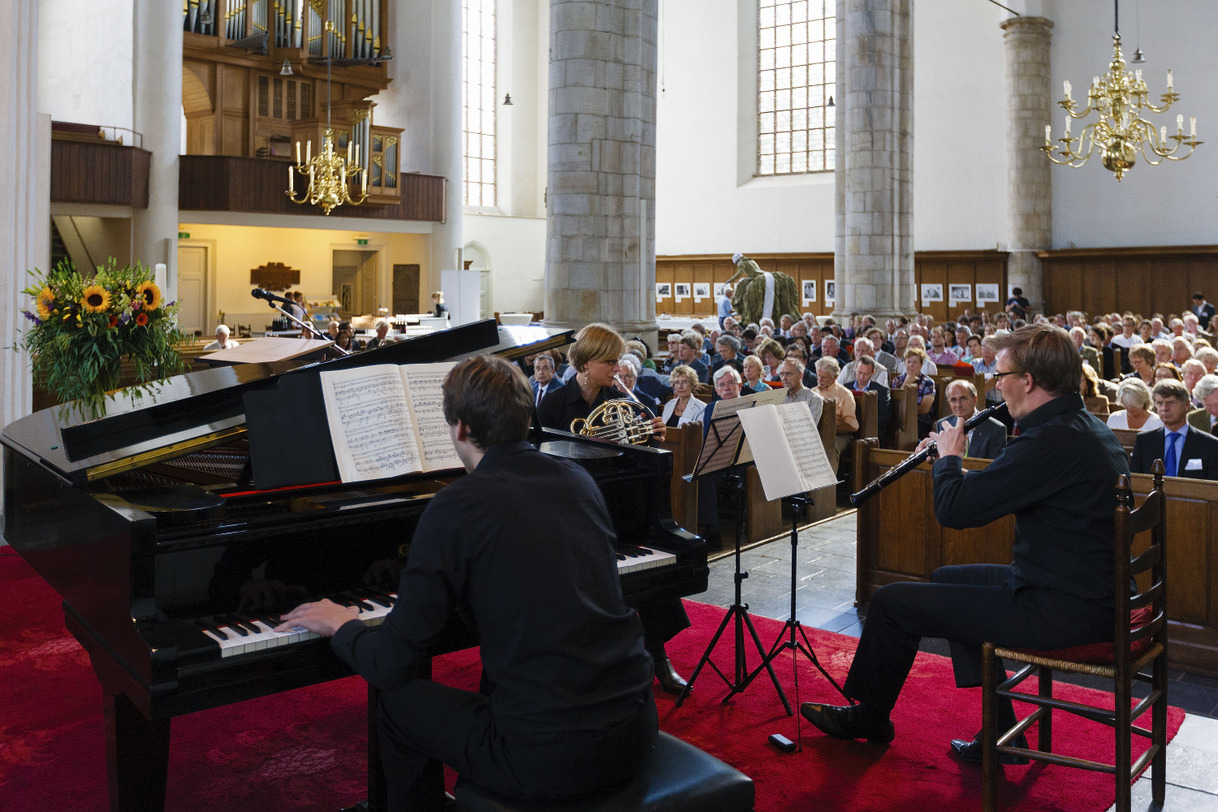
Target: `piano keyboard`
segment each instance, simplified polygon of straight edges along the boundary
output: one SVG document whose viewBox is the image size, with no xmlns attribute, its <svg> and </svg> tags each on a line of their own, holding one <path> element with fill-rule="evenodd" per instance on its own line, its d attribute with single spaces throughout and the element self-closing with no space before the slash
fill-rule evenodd
<svg viewBox="0 0 1218 812">
<path fill-rule="evenodd" d="M 199 623 L 203 633 L 219 645 L 222 658 L 257 652 L 317 639 L 320 635 L 302 628 L 276 633 L 273 628 L 281 622 L 276 615 L 260 618 L 229 615 L 210 619 L 210 623 Z M 617 545 L 617 568 L 619 575 L 675 564 L 677 557 L 673 554 L 659 550 L 631 545 Z M 343 595 L 330 597 L 335 603 L 359 608 L 358 618 L 370 625 L 377 625 L 387 615 L 396 599 L 396 594 L 370 593 L 367 595 Z"/>
<path fill-rule="evenodd" d="M 219 623 L 202 625 L 203 634 L 215 641 L 220 647 L 222 658 L 262 651 L 303 642 L 322 637 L 317 634 L 300 627 L 284 632 L 275 632 L 273 628 L 281 622 L 278 617 L 248 618 L 231 615 L 223 618 L 215 618 Z M 370 596 L 345 595 L 332 597 L 333 601 L 342 605 L 359 607 L 358 619 L 370 625 L 377 625 L 387 615 L 396 599 L 396 593 L 371 593 Z"/>
<path fill-rule="evenodd" d="M 676 563 L 677 557 L 673 554 L 654 549 L 629 545 L 617 545 L 617 568 L 619 575 L 650 569 Z"/>
</svg>

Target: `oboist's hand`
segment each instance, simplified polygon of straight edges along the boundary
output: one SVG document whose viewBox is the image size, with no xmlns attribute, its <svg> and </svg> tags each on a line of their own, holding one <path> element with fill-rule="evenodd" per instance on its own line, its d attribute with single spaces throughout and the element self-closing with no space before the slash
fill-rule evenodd
<svg viewBox="0 0 1218 812">
<path fill-rule="evenodd" d="M 946 426 L 942 431 L 930 433 L 928 440 L 936 443 L 938 457 L 955 456 L 962 457 L 965 449 L 966 435 L 963 427 L 965 422 L 961 419 L 957 418 L 955 426 Z"/>
<path fill-rule="evenodd" d="M 358 617 L 358 609 L 354 607 L 342 607 L 327 599 L 321 601 L 306 603 L 281 616 L 282 623 L 273 630 L 283 633 L 297 627 L 302 627 L 327 637 L 333 636 L 340 627 L 347 622 Z"/>
</svg>

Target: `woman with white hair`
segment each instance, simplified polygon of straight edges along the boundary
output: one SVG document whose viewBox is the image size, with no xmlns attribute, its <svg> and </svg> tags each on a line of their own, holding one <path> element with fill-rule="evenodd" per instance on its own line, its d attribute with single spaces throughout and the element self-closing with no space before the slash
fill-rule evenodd
<svg viewBox="0 0 1218 812">
<path fill-rule="evenodd" d="M 230 338 L 230 329 L 226 324 L 221 324 L 216 327 L 215 336 L 215 340 L 205 345 L 204 351 L 213 351 L 226 350 L 239 345 L 235 339 Z"/>
<path fill-rule="evenodd" d="M 650 395 L 637 389 L 636 385 L 641 371 L 641 364 L 634 353 L 628 353 L 618 360 L 619 372 L 618 377 L 629 396 L 643 404 L 655 415 L 659 410 L 659 401 Z"/>
<path fill-rule="evenodd" d="M 1133 377 L 1122 380 L 1118 386 L 1117 401 L 1123 408 L 1110 414 L 1106 424 L 1113 429 L 1138 430 L 1140 434 L 1164 427 L 1161 419 L 1151 411 L 1152 399 L 1150 390 L 1140 378 Z"/>
</svg>

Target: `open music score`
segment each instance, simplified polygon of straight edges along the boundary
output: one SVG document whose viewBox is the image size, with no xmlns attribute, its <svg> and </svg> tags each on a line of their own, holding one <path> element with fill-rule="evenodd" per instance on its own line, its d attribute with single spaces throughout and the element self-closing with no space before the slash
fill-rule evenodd
<svg viewBox="0 0 1218 812">
<path fill-rule="evenodd" d="M 806 404 L 802 403 L 789 403 L 740 411 L 739 415 L 745 434 L 756 448 L 765 449 L 765 453 L 754 460 L 767 499 L 771 500 L 836 484 L 836 476 L 830 464 L 817 427 Z"/>
<path fill-rule="evenodd" d="M 321 372 L 320 379 L 328 424 L 341 480 L 345 483 L 392 477 L 412 473 L 461 468 L 442 410 L 442 382 L 454 363 L 402 365 L 385 364 L 341 370 Z"/>
</svg>

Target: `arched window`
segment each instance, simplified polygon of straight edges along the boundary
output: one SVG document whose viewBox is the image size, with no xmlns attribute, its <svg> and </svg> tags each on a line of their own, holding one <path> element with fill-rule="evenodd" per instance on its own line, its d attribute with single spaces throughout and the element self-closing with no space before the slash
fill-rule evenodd
<svg viewBox="0 0 1218 812">
<path fill-rule="evenodd" d="M 496 0 L 463 0 L 463 122 L 465 166 L 464 201 L 466 205 L 483 207 L 496 206 Z"/>
<path fill-rule="evenodd" d="M 835 0 L 758 0 L 759 44 L 757 173 L 762 176 L 797 174 L 832 170 L 835 165 L 835 115 L 830 102 L 835 86 L 836 35 Z"/>
</svg>

